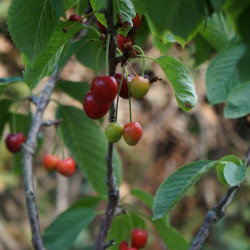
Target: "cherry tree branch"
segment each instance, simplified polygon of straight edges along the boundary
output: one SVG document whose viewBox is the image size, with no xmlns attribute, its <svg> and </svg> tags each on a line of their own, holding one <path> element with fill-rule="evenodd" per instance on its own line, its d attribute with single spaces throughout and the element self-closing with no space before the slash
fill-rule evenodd
<svg viewBox="0 0 250 250">
<path fill-rule="evenodd" d="M 56 82 L 59 76 L 60 72 L 57 72 L 57 66 L 51 76 L 47 84 L 43 90 L 41 96 L 36 101 L 37 106 L 33 121 L 28 136 L 26 143 L 22 145 L 22 167 L 24 187 L 26 199 L 26 204 L 30 223 L 32 235 L 32 241 L 34 249 L 41 250 L 45 249 L 43 243 L 41 234 L 40 229 L 39 219 L 37 207 L 35 189 L 34 191 L 33 174 L 33 156 L 36 150 L 37 146 L 37 138 L 40 128 L 43 123 L 43 113 L 49 102 L 50 97 L 52 93 Z"/>
<path fill-rule="evenodd" d="M 226 210 L 229 205 L 231 202 L 237 190 L 240 186 L 238 185 L 236 186 L 230 186 L 223 197 L 212 209 L 208 211 L 202 224 L 190 248 L 190 250 L 197 250 L 201 249 L 202 246 L 207 237 L 211 230 L 214 224 L 223 217 L 225 216 Z M 249 148 L 246 155 L 246 166 L 248 167 L 250 164 L 250 146 Z"/>
<path fill-rule="evenodd" d="M 61 121 L 61 120 L 50 121 L 50 120 L 43 121 L 43 114 L 48 104 L 56 83 L 56 82 L 60 75 L 63 67 L 59 70 L 57 64 L 51 75 L 48 82 L 42 91 L 41 95 L 38 97 L 32 96 L 31 100 L 36 106 L 36 110 L 31 127 L 26 142 L 22 146 L 22 160 L 21 162 L 23 175 L 24 189 L 25 193 L 27 210 L 30 223 L 31 230 L 32 236 L 32 241 L 34 249 L 39 250 L 45 250 L 41 234 L 40 227 L 38 211 L 33 179 L 33 157 L 35 152 L 37 148 L 37 138 L 39 131 L 42 126 L 58 125 Z M 80 31 L 72 41 L 72 43 L 77 41 L 82 38 L 87 34 L 88 30 L 84 29 L 85 30 Z M 85 24 L 90 24 L 94 21 L 93 17 L 89 17 Z"/>
<path fill-rule="evenodd" d="M 101 250 L 105 249 L 114 244 L 114 239 L 107 243 L 106 244 L 106 239 L 114 217 L 119 200 L 119 190 L 117 186 L 116 179 L 113 169 L 113 162 L 112 164 L 113 152 L 114 147 L 113 143 L 108 143 L 108 152 L 105 159 L 106 159 L 107 177 L 106 181 L 108 188 L 108 203 L 106 211 L 101 223 L 95 250 Z M 110 37 L 109 56 L 109 75 L 114 76 L 117 64 L 116 59 L 116 49 L 117 45 L 116 38 L 117 35 L 113 17 L 113 0 L 107 0 L 107 8 L 106 17 L 108 29 L 108 33 L 112 36 Z M 115 119 L 115 111 L 116 107 L 113 101 L 109 113 L 109 122 L 113 122 Z"/>
</svg>

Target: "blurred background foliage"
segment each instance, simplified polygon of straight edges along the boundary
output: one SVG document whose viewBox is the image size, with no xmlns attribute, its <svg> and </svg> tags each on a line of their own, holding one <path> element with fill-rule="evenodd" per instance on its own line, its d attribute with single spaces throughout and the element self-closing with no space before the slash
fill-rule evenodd
<svg viewBox="0 0 250 250">
<path fill-rule="evenodd" d="M 206 43 L 201 35 L 197 37 L 182 48 L 179 43 L 169 43 L 163 45 L 149 34 L 145 20 L 142 26 L 137 32 L 135 38 L 135 43 L 143 47 L 146 54 L 154 58 L 167 53 L 181 61 L 190 71 L 193 76 L 199 101 L 197 106 L 190 113 L 185 113 L 178 107 L 171 87 L 158 65 L 147 60 L 147 74 L 161 77 L 163 81 L 154 83 L 146 97 L 140 101 L 132 99 L 133 118 L 143 125 L 144 132 L 142 141 L 135 147 L 129 147 L 122 141 L 116 145 L 123 162 L 123 181 L 121 185 L 121 198 L 125 201 L 140 207 L 141 211 L 148 213 L 148 209 L 133 197 L 128 195 L 131 188 L 141 188 L 154 195 L 158 187 L 163 180 L 180 166 L 199 159 L 217 159 L 228 154 L 234 154 L 241 159 L 245 156 L 250 140 L 250 128 L 249 116 L 235 120 L 223 118 L 223 104 L 218 104 L 212 107 L 208 102 L 205 91 L 205 75 L 209 60 L 217 53 L 211 46 L 197 46 Z M 20 176 L 20 154 L 14 156 L 6 150 L 3 136 L 0 143 L 0 249 L 22 250 L 32 249 L 29 243 L 31 238 L 25 203 L 22 180 Z M 42 162 L 43 155 L 53 150 L 55 129 L 51 127 L 42 129 L 39 138 L 41 144 L 40 151 L 36 154 L 34 168 L 36 190 L 42 230 L 46 228 L 57 215 L 81 196 L 95 194 L 79 171 L 69 179 L 60 176 L 54 173 L 49 173 L 43 169 Z M 191 243 L 207 212 L 224 194 L 227 187 L 219 183 L 215 170 L 205 176 L 193 187 L 189 191 L 185 198 L 174 207 L 170 214 L 170 223 Z M 249 195 L 250 177 L 248 173 L 246 179 L 242 184 L 227 212 L 227 216 L 217 223 L 202 249 L 245 250 L 250 249 L 250 204 Z M 6 21 L 8 8 L 11 0 L 1 0 L 0 5 L 0 78 L 12 76 L 22 76 L 23 67 L 20 55 L 14 46 L 8 33 Z M 63 71 L 61 78 L 66 80 L 84 82 L 90 82 L 94 75 L 94 71 L 82 65 L 73 57 Z M 80 234 L 71 249 L 92 249 L 98 231 L 99 217 L 89 227 Z M 6 89 L 2 98 L 6 96 L 13 99 L 29 95 L 29 91 L 24 83 L 19 82 L 12 85 Z M 165 249 L 164 244 L 151 226 L 147 225 L 149 233 L 149 241 L 145 249 Z M 29 105 L 28 101 L 23 101 L 18 109 L 19 115 L 25 115 L 25 119 L 18 120 L 20 126 L 28 127 L 30 123 L 27 115 L 29 109 L 34 112 L 34 107 Z M 63 103 L 72 105 L 81 108 L 81 104 L 65 95 L 58 87 L 52 97 Z M 128 122 L 129 113 L 127 100 L 120 100 L 119 120 L 122 125 Z M 52 101 L 43 116 L 47 119 L 53 119 L 56 106 Z M 132 66 L 138 74 L 141 69 L 140 60 L 132 61 Z M 5 136 L 10 130 L 12 119 L 10 115 L 3 131 Z M 46 82 L 45 78 L 34 91 L 40 91 Z M 61 143 L 57 138 L 58 152 L 61 153 Z M 12 104 L 11 111 L 16 111 L 16 104 Z M 100 210 L 105 209 L 105 203 L 101 203 Z M 107 117 L 103 122 L 103 128 L 107 123 Z"/>
</svg>

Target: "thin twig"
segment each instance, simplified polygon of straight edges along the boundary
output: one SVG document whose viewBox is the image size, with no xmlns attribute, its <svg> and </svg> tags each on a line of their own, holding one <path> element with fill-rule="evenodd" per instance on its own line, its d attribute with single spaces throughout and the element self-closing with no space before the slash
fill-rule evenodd
<svg viewBox="0 0 250 250">
<path fill-rule="evenodd" d="M 235 186 L 230 186 L 227 191 L 223 197 L 212 209 L 208 211 L 205 217 L 204 221 L 199 230 L 190 248 L 190 250 L 197 250 L 201 249 L 202 246 L 213 226 L 218 220 L 225 216 L 226 210 L 229 205 L 231 202 L 236 192 L 239 187 L 239 185 Z M 250 146 L 249 148 L 246 155 L 246 164 L 247 168 L 250 163 Z"/>
<path fill-rule="evenodd" d="M 41 126 L 48 127 L 52 126 L 53 125 L 57 127 L 62 121 L 63 123 L 63 119 L 56 119 L 54 120 L 44 120 L 41 125 Z"/>
<path fill-rule="evenodd" d="M 113 150 L 114 146 L 113 143 L 108 143 L 108 152 L 106 157 L 107 177 L 106 181 L 108 188 L 108 203 L 106 211 L 101 223 L 98 236 L 97 242 L 94 250 L 103 250 L 110 246 L 110 242 L 106 244 L 106 239 L 114 217 L 118 203 L 119 199 L 119 190 L 117 186 L 115 174 L 114 174 L 112 161 L 113 155 Z M 106 16 L 108 28 L 108 33 L 112 36 L 110 37 L 109 56 L 109 75 L 114 75 L 116 69 L 117 63 L 115 59 L 116 55 L 116 49 L 117 45 L 116 38 L 117 33 L 114 25 L 113 14 L 113 0 L 107 0 L 107 11 Z M 109 121 L 111 122 L 115 120 L 115 104 L 113 101 L 109 113 Z M 111 244 L 114 244 L 113 240 Z"/>
</svg>

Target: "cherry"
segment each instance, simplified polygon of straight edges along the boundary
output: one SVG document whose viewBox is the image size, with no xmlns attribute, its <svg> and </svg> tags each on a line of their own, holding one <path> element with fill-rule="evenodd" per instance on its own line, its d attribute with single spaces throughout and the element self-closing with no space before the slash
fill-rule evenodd
<svg viewBox="0 0 250 250">
<path fill-rule="evenodd" d="M 76 14 L 72 14 L 72 16 L 71 14 L 68 20 L 74 22 L 76 22 L 80 20 L 81 18 L 82 17 Z"/>
<path fill-rule="evenodd" d="M 133 37 L 129 35 L 126 37 L 121 34 L 117 34 L 117 40 L 118 46 L 121 51 L 124 51 L 125 47 L 124 45 L 127 43 L 131 42 L 132 45 L 134 42 L 134 41 Z"/>
<path fill-rule="evenodd" d="M 113 77 L 109 76 L 100 76 L 94 78 L 91 83 L 91 91 L 92 95 L 96 102 L 103 103 L 108 103 L 112 102 L 115 98 L 118 92 L 118 84 L 117 80 Z"/>
<path fill-rule="evenodd" d="M 138 248 L 132 247 L 131 247 L 126 250 L 138 250 Z"/>
<path fill-rule="evenodd" d="M 26 139 L 24 134 L 22 133 L 10 133 L 6 136 L 5 141 L 5 143 L 7 148 L 10 152 L 15 153 L 19 152 L 21 149 L 21 144 L 23 144 L 24 143 Z"/>
<path fill-rule="evenodd" d="M 128 244 L 128 242 L 126 241 L 122 241 L 119 246 L 119 250 L 128 250 L 129 249 Z"/>
<path fill-rule="evenodd" d="M 143 98 L 145 96 L 149 89 L 149 80 L 143 77 L 139 76 L 136 76 L 131 80 L 130 85 L 130 91 L 133 97 L 138 98 Z"/>
<path fill-rule="evenodd" d="M 123 131 L 123 137 L 125 141 L 128 145 L 133 146 L 137 144 L 140 140 L 142 136 L 142 131 L 143 133 L 142 126 L 137 122 L 130 122 L 125 125 Z"/>
<path fill-rule="evenodd" d="M 123 99 L 127 99 L 129 98 L 128 91 L 128 84 L 130 84 L 130 82 L 133 78 L 135 76 L 129 75 L 128 76 L 128 82 L 125 75 L 124 76 L 120 92 L 120 97 L 125 98 Z M 120 83 L 120 82 L 122 75 L 121 73 L 116 73 L 114 76 L 118 83 L 119 85 Z"/>
<path fill-rule="evenodd" d="M 108 111 L 111 105 L 110 103 L 99 103 L 95 101 L 93 97 L 91 92 L 87 92 L 84 98 L 83 103 L 83 107 L 86 114 L 89 118 L 94 119 L 99 119 L 105 115 Z"/>
<path fill-rule="evenodd" d="M 66 158 L 68 159 L 62 159 L 58 160 L 57 165 L 56 163 L 56 168 L 59 173 L 67 177 L 72 176 L 75 171 L 76 168 L 74 159 L 70 158 Z"/>
<path fill-rule="evenodd" d="M 144 247 L 147 241 L 147 234 L 146 230 L 135 228 L 132 231 L 132 246 L 137 248 L 141 248 Z"/>
<path fill-rule="evenodd" d="M 107 34 L 107 29 L 102 23 L 97 20 L 96 19 L 96 23 L 98 28 L 101 32 L 105 34 L 106 32 Z"/>
<path fill-rule="evenodd" d="M 46 154 L 43 159 L 43 162 L 44 168 L 48 170 L 49 171 L 54 171 L 56 168 L 57 162 L 59 161 L 59 157 L 57 155 L 47 154 Z"/>
<path fill-rule="evenodd" d="M 116 122 L 111 122 L 113 123 L 110 123 L 106 126 L 105 131 L 105 135 L 109 142 L 114 143 L 118 142 L 121 138 L 123 133 L 123 128 L 120 124 Z"/>
<path fill-rule="evenodd" d="M 143 19 L 139 17 L 138 13 L 136 13 L 136 17 L 135 18 L 134 17 L 132 21 L 133 23 L 133 27 L 136 29 L 140 27 L 142 20 Z"/>
</svg>

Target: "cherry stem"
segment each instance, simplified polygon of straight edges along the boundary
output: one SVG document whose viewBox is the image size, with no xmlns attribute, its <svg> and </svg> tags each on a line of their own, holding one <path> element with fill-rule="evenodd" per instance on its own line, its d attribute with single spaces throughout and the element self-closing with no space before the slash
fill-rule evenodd
<svg viewBox="0 0 250 250">
<path fill-rule="evenodd" d="M 128 90 L 129 104 L 129 108 L 130 118 L 130 122 L 132 122 L 132 116 L 131 101 L 130 88 L 130 84 L 128 84 L 128 73 L 126 67 L 124 67 L 124 68 L 126 74 L 127 82 Z"/>
<path fill-rule="evenodd" d="M 129 63 L 127 61 L 127 64 L 134 75 L 135 76 L 137 76 L 137 74 Z"/>
<path fill-rule="evenodd" d="M 12 122 L 13 128 L 13 133 L 14 133 L 18 132 L 16 130 L 16 118 L 17 112 L 19 108 L 22 103 L 23 99 L 17 104 L 17 105 L 14 112 L 13 117 L 13 122 L 12 120 L 13 124 Z"/>
<path fill-rule="evenodd" d="M 100 33 L 95 27 L 84 24 L 82 24 L 84 28 L 87 28 L 93 30 L 98 36 L 102 35 Z M 92 39 L 91 38 L 91 40 L 92 40 Z"/>
<path fill-rule="evenodd" d="M 62 133 L 60 126 L 58 129 L 59 135 L 61 141 L 62 149 L 62 158 L 65 159 L 64 143 L 64 141 Z"/>
<path fill-rule="evenodd" d="M 105 63 L 105 75 L 107 76 L 109 75 L 108 71 L 109 72 L 108 66 L 109 64 L 109 60 L 108 62 L 109 56 L 109 49 L 110 39 L 111 35 L 109 34 L 108 34 L 106 42 L 106 48 Z"/>
<path fill-rule="evenodd" d="M 99 60 L 102 49 L 103 48 L 99 48 L 98 53 L 97 51 L 96 62 L 96 73 L 98 73 L 99 67 Z"/>
<path fill-rule="evenodd" d="M 119 99 L 121 88 L 123 82 L 124 76 L 124 72 L 125 74 L 124 68 L 122 68 L 122 74 L 121 79 L 119 85 L 118 93 L 116 103 L 116 107 L 115 118 L 115 122 L 117 122 L 118 114 L 118 107 Z"/>
<path fill-rule="evenodd" d="M 56 142 L 57 136 L 57 128 L 54 136 L 54 144 L 52 152 L 52 155 L 54 155 L 56 151 L 57 146 L 56 148 L 57 144 Z"/>
<path fill-rule="evenodd" d="M 143 55 L 142 56 L 144 58 L 151 59 L 151 60 L 155 61 L 157 60 L 149 56 Z"/>
<path fill-rule="evenodd" d="M 140 52 L 142 56 L 143 63 L 142 74 L 141 73 L 142 77 L 144 77 L 145 63 L 145 56 L 143 51 L 139 46 L 135 45 L 133 47 L 137 49 L 139 52 L 140 50 Z"/>
</svg>

